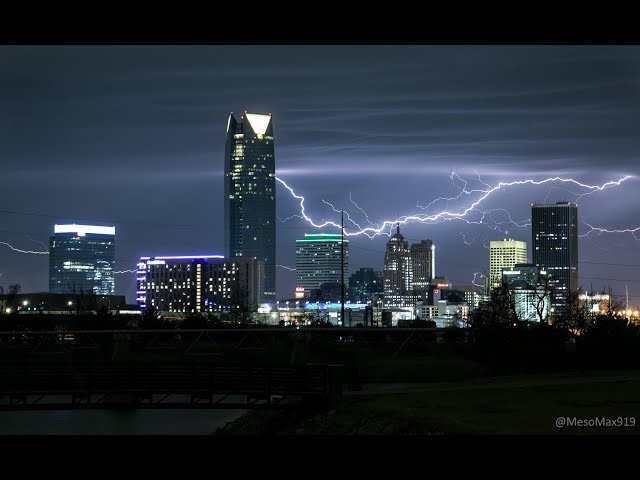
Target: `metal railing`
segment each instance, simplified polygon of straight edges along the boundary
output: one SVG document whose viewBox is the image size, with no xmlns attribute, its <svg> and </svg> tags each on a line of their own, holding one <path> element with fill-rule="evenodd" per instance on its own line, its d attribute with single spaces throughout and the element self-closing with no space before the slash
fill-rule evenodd
<svg viewBox="0 0 640 480">
<path fill-rule="evenodd" d="M 327 398 L 341 393 L 341 365 L 316 364 L 273 366 L 264 366 L 202 362 L 26 362 L 4 362 L 0 364 L 0 396 L 6 400 L 0 403 L 0 409 L 33 408 L 72 408 L 105 405 L 117 397 L 127 405 L 139 408 L 180 406 L 184 409 L 184 403 L 204 405 L 208 407 L 245 408 L 253 406 L 268 406 L 276 404 L 284 397 L 293 396 Z M 230 396 L 247 397 L 245 402 L 226 402 Z M 177 395 L 188 398 L 167 403 L 166 398 Z M 51 401 L 54 396 L 72 397 L 56 402 Z"/>
</svg>

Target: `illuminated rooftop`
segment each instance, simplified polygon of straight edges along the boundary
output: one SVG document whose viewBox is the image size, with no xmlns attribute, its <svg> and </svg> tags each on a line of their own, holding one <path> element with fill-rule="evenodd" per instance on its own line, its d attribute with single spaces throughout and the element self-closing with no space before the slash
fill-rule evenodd
<svg viewBox="0 0 640 480">
<path fill-rule="evenodd" d="M 296 240 L 296 242 L 339 242 L 343 239 L 341 234 L 333 234 L 321 233 L 319 234 L 305 234 L 305 238 Z M 343 242 L 347 243 L 350 241 L 346 238 Z"/>
<path fill-rule="evenodd" d="M 78 225 L 74 224 L 66 225 L 59 225 L 55 224 L 54 227 L 54 233 L 74 233 L 79 236 L 83 236 L 88 233 L 93 234 L 115 235 L 115 226 L 107 227 L 103 226 L 85 225 Z"/>
</svg>

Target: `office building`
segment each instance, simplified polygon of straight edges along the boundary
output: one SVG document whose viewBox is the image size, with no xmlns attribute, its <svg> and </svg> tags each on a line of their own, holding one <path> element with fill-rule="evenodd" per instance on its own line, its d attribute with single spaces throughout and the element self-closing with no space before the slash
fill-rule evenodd
<svg viewBox="0 0 640 480">
<path fill-rule="evenodd" d="M 195 256 L 169 256 L 141 257 L 137 272 L 137 304 L 144 309 L 152 307 L 161 312 L 199 313 L 236 311 L 255 312 L 263 301 L 264 283 L 264 262 L 256 259 L 237 258 L 229 259 L 214 255 L 199 255 Z"/>
<path fill-rule="evenodd" d="M 324 284 L 342 284 L 342 234 L 335 234 L 321 233 L 319 234 L 305 234 L 304 238 L 296 240 L 296 292 L 299 288 L 304 289 L 304 297 L 309 298 L 314 290 L 318 290 Z M 349 240 L 344 239 L 344 268 L 345 296 L 348 290 L 348 250 Z"/>
<path fill-rule="evenodd" d="M 532 264 L 523 263 L 525 264 L 517 264 L 510 268 L 503 269 L 503 283 L 510 291 L 513 298 L 516 313 L 520 321 L 526 321 L 537 322 L 542 321 L 546 323 L 550 314 L 551 293 L 547 272 Z"/>
<path fill-rule="evenodd" d="M 586 311 L 589 312 L 590 316 L 601 315 L 607 315 L 611 309 L 611 300 L 609 295 L 603 292 L 599 293 L 591 293 L 581 292 L 578 297 L 580 302 L 582 302 Z M 627 308 L 624 312 L 627 316 L 631 315 L 632 311 Z"/>
<path fill-rule="evenodd" d="M 384 294 L 384 290 L 382 276 L 382 272 L 376 271 L 372 268 L 365 267 L 360 269 L 349 277 L 349 299 L 354 302 L 367 302 L 375 298 L 381 298 Z"/>
<path fill-rule="evenodd" d="M 512 268 L 515 264 L 527 262 L 526 242 L 509 239 L 505 239 L 501 241 L 490 241 L 490 250 L 488 286 L 487 295 L 494 289 L 501 286 L 502 280 L 502 271 L 506 268 Z"/>
<path fill-rule="evenodd" d="M 549 276 L 549 282 L 552 289 L 552 307 L 561 308 L 565 306 L 570 291 L 575 291 L 579 288 L 578 273 L 578 256 L 577 205 L 566 202 L 559 202 L 555 204 L 532 204 L 532 245 L 533 263 L 542 270 L 546 270 Z"/>
<path fill-rule="evenodd" d="M 383 278 L 384 286 L 384 304 L 391 307 L 396 306 L 400 307 L 415 304 L 415 299 L 412 293 L 412 279 L 411 258 L 409 245 L 404 236 L 400 233 L 400 229 L 398 224 L 397 231 L 389 240 L 386 247 L 384 262 Z"/>
<path fill-rule="evenodd" d="M 411 245 L 410 250 L 412 277 L 412 288 L 416 294 L 422 298 L 426 298 L 425 293 L 431 281 L 435 276 L 435 246 L 432 240 L 428 239 Z"/>
<path fill-rule="evenodd" d="M 113 295 L 115 290 L 114 268 L 115 262 L 115 227 L 84 225 L 56 225 L 54 227 L 54 234 L 50 237 L 49 274 L 49 292 L 61 294 L 72 293 L 89 293 L 99 295 Z"/>
<path fill-rule="evenodd" d="M 224 245 L 226 258 L 255 258 L 264 263 L 264 289 L 263 296 L 265 300 L 274 300 L 276 288 L 276 194 L 273 128 L 271 114 L 257 114 L 245 112 L 238 121 L 232 112 L 228 119 L 225 152 L 224 202 Z"/>
<path fill-rule="evenodd" d="M 469 307 L 469 311 L 473 311 L 475 309 L 483 302 L 488 301 L 489 297 L 483 294 L 482 287 L 475 285 L 457 285 L 442 290 L 442 298 L 445 298 L 451 294 L 454 293 L 463 298 Z"/>
</svg>

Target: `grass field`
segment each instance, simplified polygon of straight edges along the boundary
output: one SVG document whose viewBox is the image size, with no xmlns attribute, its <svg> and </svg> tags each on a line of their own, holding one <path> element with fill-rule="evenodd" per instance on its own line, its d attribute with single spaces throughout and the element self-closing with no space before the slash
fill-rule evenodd
<svg viewBox="0 0 640 480">
<path fill-rule="evenodd" d="M 226 427 L 222 433 L 325 434 L 421 434 L 445 435 L 452 434 L 587 434 L 623 435 L 640 433 L 640 371 L 617 371 L 582 374 L 523 375 L 427 385 L 420 391 L 409 391 L 419 387 L 407 385 L 405 393 L 398 393 L 372 390 L 347 394 L 333 410 L 302 420 L 283 413 L 269 412 L 252 412 Z M 558 429 L 555 422 L 558 417 L 584 419 L 607 418 L 631 425 L 635 418 L 636 426 L 567 426 Z M 398 384 L 397 389 L 406 388 Z"/>
</svg>

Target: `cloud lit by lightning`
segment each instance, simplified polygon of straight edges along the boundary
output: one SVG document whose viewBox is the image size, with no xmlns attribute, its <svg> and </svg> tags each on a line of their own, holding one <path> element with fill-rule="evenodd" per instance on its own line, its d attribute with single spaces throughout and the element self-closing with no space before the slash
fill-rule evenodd
<svg viewBox="0 0 640 480">
<path fill-rule="evenodd" d="M 25 250 L 17 248 L 6 242 L 4 242 L 0 241 L 0 244 L 8 246 L 10 249 L 19 253 L 28 254 L 43 255 L 47 255 L 50 253 L 47 251 L 37 251 Z"/>
<path fill-rule="evenodd" d="M 601 185 L 591 185 L 582 183 L 572 178 L 552 177 L 537 181 L 532 179 L 518 180 L 507 182 L 500 182 L 492 188 L 482 181 L 479 174 L 478 178 L 485 188 L 476 188 L 468 189 L 468 182 L 453 171 L 450 177 L 455 185 L 455 180 L 462 182 L 461 189 L 457 195 L 452 197 L 439 197 L 425 206 L 417 206 L 424 211 L 441 201 L 455 201 L 465 196 L 480 195 L 469 204 L 452 211 L 446 209 L 436 213 L 417 213 L 383 221 L 379 225 L 374 224 L 366 217 L 371 226 L 364 227 L 359 224 L 345 211 L 346 220 L 352 225 L 343 232 L 347 236 L 367 235 L 370 239 L 382 234 L 391 236 L 394 224 L 424 223 L 433 224 L 445 221 L 463 221 L 469 224 L 483 224 L 505 233 L 509 231 L 500 225 L 509 225 L 519 228 L 523 228 L 530 225 L 530 220 L 514 221 L 505 209 L 480 210 L 479 206 L 493 193 L 506 187 L 530 185 L 542 185 L 556 182 L 574 185 L 588 191 L 577 195 L 581 197 L 611 187 L 618 186 L 632 176 L 625 176 L 618 180 L 608 181 Z M 298 216 L 314 227 L 319 228 L 330 226 L 340 229 L 340 225 L 333 221 L 316 222 L 306 214 L 304 197 L 296 193 L 283 179 L 276 177 L 277 181 L 281 183 L 299 203 L 300 209 Z M 493 215 L 497 212 L 502 212 L 507 216 L 500 220 L 494 220 Z M 334 205 L 322 199 L 325 204 L 330 206 L 334 212 L 341 212 Z M 356 206 L 364 213 L 361 207 Z"/>
</svg>

